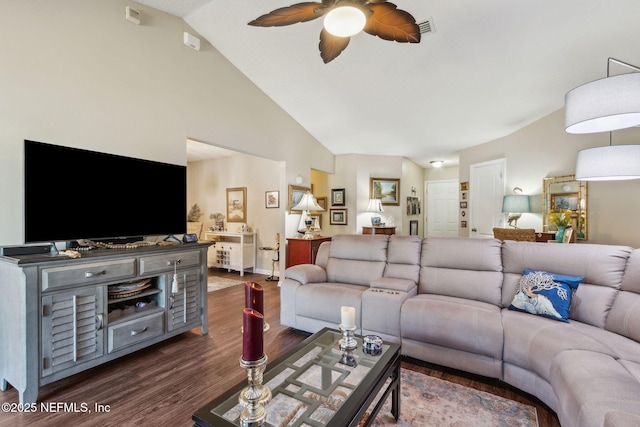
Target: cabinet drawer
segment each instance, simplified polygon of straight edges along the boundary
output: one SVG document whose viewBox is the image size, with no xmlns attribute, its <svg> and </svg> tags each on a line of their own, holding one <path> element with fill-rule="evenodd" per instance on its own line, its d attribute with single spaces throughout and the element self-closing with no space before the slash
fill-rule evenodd
<svg viewBox="0 0 640 427">
<path fill-rule="evenodd" d="M 87 285 L 136 277 L 136 265 L 135 258 L 126 258 L 128 259 L 115 260 L 97 263 L 85 263 L 80 265 L 46 268 L 41 271 L 41 279 L 42 291 L 50 290 L 52 288 L 75 285 Z"/>
<path fill-rule="evenodd" d="M 162 335 L 164 330 L 164 312 L 160 311 L 155 313 L 139 318 L 108 327 L 108 353 L 112 352 L 151 338 Z"/>
<path fill-rule="evenodd" d="M 143 257 L 140 258 L 140 274 L 144 275 L 153 273 L 162 272 L 173 271 L 174 263 L 179 260 L 178 268 L 181 268 L 193 266 L 199 266 L 200 262 L 200 251 L 192 251 L 188 252 L 184 252 L 172 253 Z"/>
</svg>

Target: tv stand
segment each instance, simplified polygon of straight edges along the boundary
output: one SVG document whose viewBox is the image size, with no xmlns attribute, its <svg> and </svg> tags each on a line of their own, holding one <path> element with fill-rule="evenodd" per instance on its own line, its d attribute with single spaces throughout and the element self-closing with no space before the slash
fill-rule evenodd
<svg viewBox="0 0 640 427">
<path fill-rule="evenodd" d="M 9 384 L 18 389 L 20 404 L 37 402 L 39 387 L 99 365 L 185 332 L 199 326 L 203 335 L 208 333 L 207 306 L 207 257 L 208 243 L 195 243 L 190 245 L 146 246 L 134 249 L 83 252 L 81 258 L 51 255 L 0 256 L 0 282 L 3 286 L 0 301 L 0 336 L 3 340 L 0 355 L 0 390 L 5 391 Z M 171 291 L 174 272 L 177 276 L 178 292 Z"/>
</svg>

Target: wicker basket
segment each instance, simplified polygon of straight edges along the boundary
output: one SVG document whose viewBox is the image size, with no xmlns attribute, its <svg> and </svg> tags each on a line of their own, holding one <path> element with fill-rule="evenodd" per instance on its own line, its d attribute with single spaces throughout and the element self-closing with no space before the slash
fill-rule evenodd
<svg viewBox="0 0 640 427">
<path fill-rule="evenodd" d="M 500 228 L 493 228 L 494 236 L 496 238 L 504 241 L 505 240 L 526 241 L 535 242 L 536 240 L 535 229 L 522 229 Z"/>
</svg>

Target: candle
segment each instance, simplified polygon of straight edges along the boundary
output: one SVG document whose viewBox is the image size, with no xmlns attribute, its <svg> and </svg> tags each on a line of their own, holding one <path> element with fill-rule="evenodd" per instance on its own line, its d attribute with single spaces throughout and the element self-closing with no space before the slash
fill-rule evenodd
<svg viewBox="0 0 640 427">
<path fill-rule="evenodd" d="M 341 327 L 348 329 L 355 328 L 355 307 L 341 306 Z"/>
<path fill-rule="evenodd" d="M 260 359 L 264 356 L 263 329 L 264 317 L 258 312 L 249 308 L 245 308 L 243 311 L 243 343 L 242 358 L 246 361 L 255 361 Z"/>
<path fill-rule="evenodd" d="M 264 294 L 262 286 L 260 284 L 253 282 L 245 282 L 245 308 L 250 308 L 264 315 Z"/>
</svg>

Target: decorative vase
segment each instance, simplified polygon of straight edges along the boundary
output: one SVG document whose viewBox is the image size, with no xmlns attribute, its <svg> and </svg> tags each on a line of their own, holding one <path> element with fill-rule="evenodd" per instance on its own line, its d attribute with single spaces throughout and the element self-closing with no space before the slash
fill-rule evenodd
<svg viewBox="0 0 640 427">
<path fill-rule="evenodd" d="M 555 236 L 557 242 L 562 243 L 564 235 L 565 227 L 566 226 L 557 226 L 557 230 L 558 229 Z"/>
</svg>

